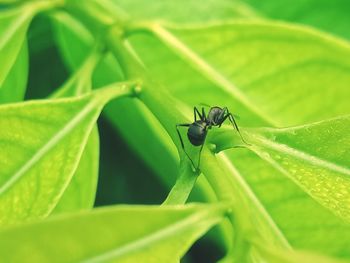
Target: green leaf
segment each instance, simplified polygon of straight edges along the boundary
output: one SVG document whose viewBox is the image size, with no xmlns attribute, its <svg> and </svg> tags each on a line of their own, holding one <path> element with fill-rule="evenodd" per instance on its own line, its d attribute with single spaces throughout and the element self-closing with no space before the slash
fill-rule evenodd
<svg viewBox="0 0 350 263">
<path fill-rule="evenodd" d="M 131 17 L 135 21 L 153 20 L 158 21 L 165 21 L 179 24 L 202 23 L 209 23 L 215 21 L 230 20 L 238 18 L 254 17 L 256 16 L 254 12 L 249 6 L 242 2 L 225 0 L 207 0 L 204 4 L 194 0 L 165 1 L 159 0 L 155 0 L 150 3 L 140 0 L 113 0 L 118 7 L 126 15 Z"/>
<path fill-rule="evenodd" d="M 30 72 L 26 94 L 25 99 L 42 99 L 47 97 L 69 77 L 68 70 L 63 64 L 62 60 L 60 59 L 59 52 L 56 46 L 52 29 L 52 24 L 47 14 L 36 16 L 31 24 L 27 35 L 30 58 Z"/>
<path fill-rule="evenodd" d="M 228 106 L 234 112 L 241 116 L 241 123 L 248 126 L 258 126 L 269 124 L 277 126 L 295 125 L 348 113 L 349 105 L 347 101 L 349 77 L 349 44 L 313 30 L 286 24 L 255 23 L 219 23 L 205 27 L 197 26 L 189 27 L 161 26 L 151 23 L 151 30 L 161 41 L 148 33 L 141 35 L 145 28 L 131 28 L 128 35 L 140 58 L 154 78 L 161 81 L 173 95 L 185 102 L 191 107 L 202 102 L 212 105 Z M 243 218 L 254 226 L 257 233 L 276 233 L 276 235 L 263 236 L 262 242 L 270 243 L 275 236 L 293 247 L 308 249 L 335 256 L 349 258 L 347 247 L 349 247 L 349 226 L 310 197 L 304 190 L 253 153 L 237 149 L 218 156 L 219 162 L 210 162 L 207 166 L 214 169 L 218 185 L 232 192 L 226 196 L 237 201 L 237 217 Z M 284 207 L 283 197 L 291 199 L 290 207 Z M 265 182 L 271 188 L 267 192 L 263 183 L 266 176 L 270 182 Z M 328 234 L 329 239 L 320 238 Z M 218 187 L 215 193 L 220 196 Z M 174 115 L 178 111 L 174 108 Z M 225 196 L 226 192 L 220 195 Z"/>
<path fill-rule="evenodd" d="M 259 12 L 270 18 L 305 24 L 310 25 L 337 35 L 350 39 L 350 30 L 348 25 L 350 24 L 350 18 L 349 14 L 350 10 L 350 4 L 348 1 L 340 0 L 326 1 L 328 0 L 310 0 L 298 1 L 290 0 L 286 1 L 270 0 L 259 1 L 261 0 L 244 0 L 245 3 L 249 4 Z M 284 7 L 288 6 L 288 8 Z"/>
<path fill-rule="evenodd" d="M 191 164 L 187 162 L 187 156 L 183 156 L 185 157 L 180 162 L 180 171 L 174 186 L 173 186 L 166 199 L 163 203 L 163 205 L 167 205 L 172 204 L 176 205 L 185 204 L 196 182 L 199 172 L 194 172 Z"/>
<path fill-rule="evenodd" d="M 345 116 L 334 119 L 312 124 L 282 129 L 259 129 L 253 132 L 249 138 L 254 145 L 253 149 L 259 156 L 296 183 L 307 193 L 322 205 L 329 209 L 338 216 L 350 223 L 350 188 L 350 162 L 349 158 L 350 148 L 350 116 Z"/>
<path fill-rule="evenodd" d="M 132 101 L 125 101 L 117 104 L 112 104 L 106 108 L 105 113 L 112 122 L 118 129 L 129 144 L 160 177 L 164 181 L 170 185 L 178 172 L 176 167 L 177 155 L 173 145 L 169 140 L 168 136 L 157 120 L 154 118 L 153 114 L 140 103 Z M 185 9 L 193 14 L 187 15 L 184 11 L 181 4 L 161 1 L 152 2 L 152 4 L 146 3 L 142 1 L 127 1 L 115 2 L 114 9 L 120 10 L 113 15 L 130 16 L 139 20 L 158 19 L 174 22 L 188 23 L 195 22 L 214 21 L 224 19 L 229 19 L 251 15 L 249 8 L 242 4 L 232 3 L 229 1 L 224 0 L 220 1 L 210 1 L 204 5 L 196 1 L 186 1 L 186 5 L 192 8 Z M 60 14 L 56 18 L 60 22 L 57 26 L 57 37 L 62 54 L 63 53 L 68 65 L 75 67 L 80 59 L 80 55 L 84 47 L 93 45 L 93 36 L 78 22 L 64 14 Z M 120 66 L 114 61 L 107 62 L 104 70 L 101 70 L 101 74 L 96 72 L 95 79 L 109 79 L 114 78 L 119 75 L 112 72 Z M 84 10 L 101 10 L 106 2 L 111 5 L 113 1 L 91 1 L 89 3 L 92 7 L 83 7 Z M 136 125 L 140 128 L 131 130 L 127 128 L 131 125 Z M 168 153 L 159 156 L 158 152 L 163 152 Z M 69 1 L 74 4 L 79 5 L 77 1 Z M 153 141 L 158 141 L 158 144 L 150 143 Z M 197 13 L 190 12 L 195 9 Z M 148 138 L 147 142 L 142 138 Z M 211 10 L 209 17 L 208 10 Z M 138 147 L 142 144 L 145 147 Z"/>
<path fill-rule="evenodd" d="M 186 206 L 121 206 L 98 209 L 88 213 L 81 213 L 59 217 L 33 224 L 8 229 L 0 231 L 0 246 L 1 250 L 0 257 L 1 261 L 7 262 L 24 261 L 29 259 L 34 262 L 173 262 L 178 262 L 194 241 L 223 219 L 225 212 L 225 207 L 221 205 L 190 205 Z"/>
<path fill-rule="evenodd" d="M 270 124 L 280 126 L 293 125 L 333 117 L 350 112 L 348 97 L 350 47 L 347 43 L 310 29 L 284 24 L 261 22 L 220 23 L 209 26 L 193 26 L 172 28 L 167 30 L 160 26 L 154 25 L 153 31 L 170 49 L 165 48 L 160 41 L 146 34 L 134 34 L 131 40 L 139 56 L 156 79 L 161 81 L 173 95 L 186 102 L 189 107 L 203 103 L 211 105 L 228 106 L 230 110 L 240 116 L 239 125 L 256 126 Z M 219 155 L 219 165 L 225 168 L 215 170 L 215 174 L 221 174 L 217 184 L 231 190 L 233 198 L 238 198 L 237 213 L 253 226 L 258 226 L 255 230 L 259 234 L 270 233 L 262 235 L 264 242 L 275 242 L 274 237 L 280 237 L 282 245 L 284 239 L 288 245 L 301 249 L 307 249 L 334 256 L 349 258 L 349 225 L 323 207 L 306 193 L 304 189 L 253 153 L 240 149 L 234 149 Z M 158 52 L 144 52 L 151 47 Z M 327 234 L 327 240 L 320 237 Z M 343 198 L 342 205 L 348 201 Z M 207 167 L 214 166 L 211 162 Z M 255 213 L 254 220 L 250 217 Z M 203 160 L 202 165 L 207 166 Z"/>
<path fill-rule="evenodd" d="M 0 106 L 0 124 L 2 128 L 0 132 L 0 164 L 1 168 L 0 175 L 0 225 L 6 225 L 44 217 L 52 211 L 69 182 L 77 166 L 91 130 L 104 104 L 113 97 L 124 96 L 130 94 L 130 86 L 122 83 L 87 95 L 69 99 L 65 99 L 34 101 Z"/>
<path fill-rule="evenodd" d="M 16 61 L 21 49 L 25 43 L 25 39 L 27 30 L 32 19 L 35 13 L 33 9 L 28 6 L 20 6 L 14 9 L 8 9 L 0 12 L 0 32 L 1 36 L 0 43 L 0 59 L 1 63 L 0 74 L 0 86 L 1 88 L 6 78 Z"/>
<path fill-rule="evenodd" d="M 77 167 L 67 188 L 64 192 L 56 206 L 52 212 L 53 214 L 71 212 L 79 210 L 92 208 L 94 204 L 96 194 L 99 169 L 99 136 L 97 127 L 94 127 L 92 130 L 83 152 L 79 161 L 78 167 Z"/>
<path fill-rule="evenodd" d="M 83 209 L 92 208 L 95 199 L 99 168 L 99 136 L 97 126 L 95 126 L 90 135 L 87 142 L 78 165 L 67 188 L 53 211 L 55 213 L 74 211 Z M 102 55 L 98 47 L 96 47 L 91 52 L 91 53 L 77 71 L 51 96 L 56 98 L 69 97 L 76 95 L 81 95 L 91 90 L 91 82 L 92 74 Z"/>
<path fill-rule="evenodd" d="M 232 167 L 233 175 L 242 177 L 247 188 L 255 197 L 256 206 L 263 206 L 263 211 L 269 216 L 272 223 L 282 232 L 285 237 L 295 248 L 312 250 L 321 253 L 346 258 L 350 257 L 347 249 L 350 245 L 349 235 L 350 231 L 348 202 L 350 193 L 347 186 L 350 182 L 349 177 L 349 165 L 347 157 L 350 149 L 349 142 L 347 138 L 350 125 L 349 116 L 338 118 L 307 125 L 281 129 L 267 128 L 250 129 L 245 135 L 249 137 L 249 142 L 253 144 L 250 148 L 256 153 L 235 149 L 226 152 L 234 163 Z M 237 145 L 237 141 L 233 138 L 232 143 L 228 143 L 232 134 L 232 129 L 227 128 L 213 132 L 208 140 L 209 143 L 218 143 L 218 149 L 223 149 Z M 221 138 L 225 134 L 226 142 Z M 250 204 L 247 208 L 241 209 L 248 209 L 254 205 Z M 327 235 L 327 239 L 322 238 Z M 261 157 L 260 161 L 257 156 Z"/>
<path fill-rule="evenodd" d="M 174 57 L 151 38 L 135 36 L 134 41 L 135 47 L 146 66 L 150 67 L 154 75 L 165 84 L 176 97 L 183 98 L 190 105 L 195 105 L 203 102 L 213 106 L 218 104 L 226 106 L 241 117 L 241 122 L 250 126 L 257 126 L 268 123 L 277 126 L 301 124 L 306 121 L 321 120 L 350 112 L 350 108 L 346 98 L 350 77 L 348 73 L 350 52 L 350 45 L 345 42 L 306 28 L 291 25 L 262 22 L 244 22 L 240 23 L 221 23 L 206 27 L 173 28 L 169 31 L 160 26 L 155 26 L 150 29 L 183 60 L 179 59 L 169 62 Z M 157 58 L 151 53 L 144 52 L 151 45 L 158 47 Z M 178 81 L 178 75 L 183 76 L 183 81 Z M 214 86 L 217 87 L 215 94 L 211 94 Z M 189 69 L 186 63 L 190 65 L 194 70 Z M 303 112 L 298 112 L 299 108 L 303 108 Z M 271 56 L 275 56 L 271 64 Z M 318 91 L 322 87 L 323 93 Z M 189 88 L 193 92 L 186 92 Z"/>
<path fill-rule="evenodd" d="M 26 43 L 24 43 L 19 53 L 15 62 L 10 70 L 9 74 L 6 77 L 0 89 L 0 102 L 3 103 L 22 101 L 24 97 L 26 89 L 28 74 L 28 52 Z"/>
<path fill-rule="evenodd" d="M 98 40 L 96 40 L 92 34 L 77 20 L 68 14 L 63 12 L 56 12 L 50 16 L 52 18 L 55 31 L 55 36 L 64 60 L 68 67 L 73 71 L 79 68 Z M 100 87 L 122 79 L 123 74 L 115 57 L 108 52 L 97 66 L 93 76 L 93 87 Z"/>
<path fill-rule="evenodd" d="M 168 135 L 153 114 L 143 104 L 136 100 L 124 100 L 117 103 L 111 103 L 105 108 L 104 112 L 112 123 L 118 130 L 130 146 L 138 155 L 142 157 L 143 161 L 152 168 L 158 176 L 169 188 L 173 185 L 178 172 L 177 164 L 178 158 L 175 148 Z M 86 55 L 94 44 L 94 39 L 92 34 L 77 20 L 64 13 L 56 13 L 54 17 L 55 26 L 58 45 L 66 62 L 72 69 L 76 69 L 81 61 L 82 57 Z M 101 62 L 94 75 L 94 87 L 96 87 L 122 77 L 120 73 L 120 67 L 115 58 L 112 54 L 107 54 L 107 57 Z M 196 182 L 199 186 L 196 194 L 192 194 L 193 200 L 216 200 L 214 195 L 205 179 L 202 177 Z M 136 129 L 128 129 L 131 126 L 139 127 Z M 169 16 L 172 10 L 168 10 Z M 160 152 L 164 154 L 159 155 Z M 146 191 L 152 191 L 151 189 Z"/>
<path fill-rule="evenodd" d="M 1 91 L 0 98 L 3 97 L 3 100 L 7 102 L 22 100 L 24 92 L 24 86 L 26 85 L 28 69 L 27 70 L 26 39 L 26 34 L 29 26 L 34 16 L 38 13 L 62 4 L 62 0 L 55 0 L 51 1 L 32 1 L 25 3 L 18 3 L 12 6 L 0 10 L 0 59 L 1 63 L 0 70 L 0 90 L 4 88 L 3 86 L 6 85 L 6 91 Z M 16 85 L 16 87 L 9 87 L 9 85 Z M 12 92 L 12 95 L 9 91 L 9 88 Z M 20 67 L 22 71 L 19 70 Z"/>
<path fill-rule="evenodd" d="M 261 245 L 258 250 L 262 253 L 267 257 L 269 261 L 267 262 L 272 263 L 298 263 L 302 262 L 315 263 L 345 263 L 350 261 L 344 260 L 337 260 L 333 258 L 326 257 L 305 251 L 284 251 L 276 250 L 269 248 L 265 248 Z"/>
<path fill-rule="evenodd" d="M 176 153 L 173 145 L 169 142 L 167 134 L 153 115 L 143 104 L 135 100 L 124 100 L 117 103 L 111 103 L 105 108 L 104 112 L 112 122 L 113 125 L 121 132 L 123 136 L 135 152 L 139 154 L 145 162 L 153 168 L 163 181 L 167 182 L 168 185 L 172 184 L 178 170 L 176 164 Z M 94 45 L 94 40 L 93 36 L 79 21 L 64 13 L 56 13 L 54 17 L 57 41 L 60 49 L 67 64 L 73 70 L 78 68 L 84 56 L 86 56 Z M 118 62 L 112 54 L 107 54 L 96 69 L 93 80 L 93 86 L 98 87 L 123 78 Z M 173 147 L 171 154 L 158 155 L 159 152 L 166 152 Z M 129 129 L 130 125 L 137 125 L 138 129 Z M 158 144 L 151 143 L 158 140 Z M 145 147 L 138 147 L 142 145 Z"/>
</svg>

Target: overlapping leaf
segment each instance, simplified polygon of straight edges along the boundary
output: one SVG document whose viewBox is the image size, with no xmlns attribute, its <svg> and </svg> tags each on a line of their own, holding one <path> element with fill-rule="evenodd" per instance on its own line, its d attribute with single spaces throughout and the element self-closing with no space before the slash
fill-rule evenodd
<svg viewBox="0 0 350 263">
<path fill-rule="evenodd" d="M 70 99 L 34 101 L 0 106 L 0 124 L 1 128 L 0 135 L 0 169 L 0 224 L 5 225 L 28 220 L 45 217 L 55 206 L 70 180 L 77 166 L 91 130 L 104 104 L 111 98 L 128 94 L 128 87 L 121 86 L 102 90 L 96 93 Z"/>
<path fill-rule="evenodd" d="M 148 164 L 169 184 L 176 177 L 177 169 L 174 159 L 175 159 L 174 152 L 170 154 L 169 153 L 159 156 L 158 152 L 165 152 L 173 146 L 169 143 L 167 135 L 154 117 L 140 102 L 132 100 L 127 100 L 108 105 L 104 111 L 109 118 L 122 134 L 134 150 L 141 155 L 144 160 Z M 77 69 L 83 58 L 89 51 L 94 44 L 94 39 L 91 33 L 78 21 L 66 14 L 61 13 L 55 15 L 55 24 L 57 40 L 66 63 L 73 69 Z M 123 78 L 118 63 L 112 54 L 107 54 L 96 69 L 93 79 L 94 87 L 98 87 Z M 165 165 L 156 165 L 155 159 Z M 136 129 L 130 129 L 130 126 L 139 128 Z M 150 142 L 159 141 L 157 144 Z M 143 148 L 138 146 L 143 144 Z M 164 177 L 165 173 L 169 176 Z"/>
<path fill-rule="evenodd" d="M 100 209 L 90 212 L 54 218 L 42 222 L 0 231 L 0 245 L 2 250 L 0 260 L 6 262 L 21 262 L 29 259 L 34 262 L 172 262 L 178 262 L 194 241 L 223 219 L 225 212 L 225 206 L 217 205 L 190 205 L 186 206 L 166 206 L 162 207 L 148 206 L 123 206 Z M 56 242 L 52 242 L 53 237 Z"/>
<path fill-rule="evenodd" d="M 313 124 L 290 128 L 282 129 L 262 129 L 251 135 L 252 142 L 258 147 L 254 149 L 260 156 L 278 170 L 293 180 L 306 192 L 314 198 L 320 203 L 348 222 L 350 221 L 350 209 L 348 200 L 350 200 L 350 164 L 348 159 L 350 152 L 350 140 L 349 136 L 350 124 L 350 118 L 347 116 L 331 120 Z"/>
<path fill-rule="evenodd" d="M 251 126 L 269 125 L 282 126 L 299 124 L 349 113 L 348 94 L 349 72 L 349 45 L 342 41 L 309 29 L 282 24 L 263 23 L 220 23 L 210 26 L 186 28 L 153 26 L 153 31 L 158 39 L 148 34 L 132 36 L 131 41 L 141 59 L 156 80 L 160 80 L 174 95 L 192 106 L 202 102 L 212 105 L 228 106 L 241 117 L 241 123 Z M 235 175 L 242 183 L 247 179 L 246 198 L 252 198 L 252 209 L 258 208 L 267 215 L 276 228 L 286 236 L 291 245 L 300 248 L 313 250 L 340 257 L 348 257 L 346 248 L 349 240 L 346 234 L 342 240 L 337 238 L 341 233 L 348 233 L 348 225 L 335 216 L 313 199 L 301 188 L 269 164 L 252 153 L 237 150 L 230 153 L 236 168 Z M 269 185 L 273 189 L 290 189 L 274 197 L 267 191 L 263 191 L 263 180 L 266 175 L 273 177 Z M 333 230 L 329 240 L 311 236 L 328 227 Z M 285 209 L 281 200 L 284 193 L 290 193 L 291 205 Z M 274 201 L 281 205 L 281 210 L 274 211 L 270 203 Z M 304 220 L 286 220 L 295 214 Z M 317 227 L 310 227 L 305 230 L 305 225 L 309 222 Z M 302 196 L 300 204 L 296 202 L 298 196 Z M 323 218 L 318 225 L 314 224 L 319 218 Z M 150 48 L 157 52 L 149 53 Z M 248 179 L 253 177 L 256 181 Z"/>
<path fill-rule="evenodd" d="M 182 59 L 177 59 L 157 41 L 147 36 L 141 37 L 135 36 L 134 42 L 140 55 L 156 77 L 162 80 L 177 97 L 184 99 L 191 105 L 203 102 L 213 105 L 229 106 L 234 112 L 241 116 L 241 121 L 247 125 L 256 126 L 263 122 L 281 125 L 294 124 L 326 118 L 349 112 L 348 95 L 348 83 L 350 76 L 348 72 L 350 52 L 349 46 L 345 43 L 303 28 L 297 28 L 287 25 L 277 25 L 262 23 L 240 23 L 231 25 L 219 25 L 207 28 L 191 29 L 174 31 L 176 44 L 160 31 L 166 42 Z M 293 196 L 303 193 L 289 181 L 284 180 L 282 175 L 268 164 L 260 161 L 257 156 L 248 154 L 250 159 L 235 157 L 238 153 L 231 154 L 233 162 L 238 168 L 239 176 L 259 178 L 267 174 L 274 175 L 280 179 L 272 181 L 271 187 L 278 189 L 292 188 Z M 341 232 L 347 233 L 348 226 L 323 210 L 316 201 L 303 201 L 310 204 L 309 210 L 315 213 L 307 213 L 304 208 L 295 203 L 281 213 L 270 213 L 271 219 L 281 225 L 281 218 L 285 219 L 296 213 L 305 215 L 303 222 L 313 222 L 323 215 L 325 219 L 322 224 L 327 225 L 329 221 L 338 226 L 333 228 L 335 236 Z M 342 256 L 346 253 L 347 235 L 341 240 L 312 239 L 307 231 L 300 231 L 297 238 L 287 235 L 292 244 L 298 247 L 317 250 L 334 255 Z M 269 207 L 263 193 L 259 193 L 258 198 L 252 201 L 258 207 Z M 157 57 L 143 51 L 148 46 L 144 43 L 158 47 Z M 297 221 L 285 221 L 290 228 L 301 228 Z M 248 182 L 252 189 L 259 187 L 260 180 Z M 342 204 L 346 205 L 347 199 L 341 199 Z M 186 67 L 185 61 L 193 68 Z M 139 45 L 141 38 L 144 46 Z M 178 75 L 184 76 L 179 80 Z M 276 202 L 280 198 L 276 195 Z M 334 184 L 336 178 L 332 178 Z M 264 191 L 265 195 L 270 191 Z M 248 169 L 246 163 L 250 164 Z"/>
<path fill-rule="evenodd" d="M 281 24 L 246 22 L 245 23 L 221 24 L 206 27 L 166 30 L 156 28 L 157 35 L 182 59 L 176 59 L 155 40 L 146 36 L 136 36 L 134 42 L 145 63 L 150 67 L 158 78 L 168 85 L 177 87 L 170 90 L 178 97 L 182 97 L 190 104 L 196 104 L 204 102 L 210 105 L 222 104 L 230 107 L 231 111 L 236 112 L 245 124 L 257 126 L 263 122 L 275 125 L 290 125 L 337 116 L 350 112 L 347 100 L 340 100 L 333 104 L 337 97 L 344 98 L 347 94 L 349 77 L 347 73 L 350 48 L 346 42 L 323 35 L 308 29 Z M 157 57 L 143 51 L 151 46 L 156 46 L 160 50 Z M 188 76 L 191 81 L 176 81 L 178 75 Z M 214 86 L 218 87 L 213 97 L 208 95 Z M 304 109 L 303 113 L 295 114 L 300 107 Z M 162 74 L 168 69 L 171 73 L 166 75 Z M 188 63 L 194 70 L 188 70 Z M 190 87 L 193 92 L 186 92 Z M 318 104 L 322 100 L 321 108 Z M 275 58 L 272 64 L 271 57 Z M 156 63 L 161 61 L 162 66 Z"/>
<path fill-rule="evenodd" d="M 68 186 L 57 205 L 53 211 L 54 213 L 61 212 L 76 211 L 81 209 L 92 208 L 95 199 L 98 176 L 99 160 L 99 136 L 97 127 L 94 127 L 92 130 L 73 176 Z M 68 97 L 72 97 L 76 95 L 81 95 L 90 91 L 91 91 L 91 80 L 92 74 L 101 56 L 98 49 L 94 49 L 77 71 L 68 79 L 64 85 L 55 92 L 52 96 L 57 98 Z"/>
<path fill-rule="evenodd" d="M 195 0 L 182 0 L 174 2 L 170 1 L 164 1 L 158 0 L 152 1 L 152 5 L 141 0 L 121 0 L 123 1 L 111 0 L 116 4 L 118 8 L 122 10 L 125 15 L 130 17 L 135 21 L 153 21 L 153 20 L 170 22 L 178 24 L 203 23 L 208 23 L 217 21 L 230 20 L 242 18 L 256 17 L 255 11 L 243 2 L 236 1 L 222 0 L 217 1 L 213 0 L 206 1 L 205 5 Z"/>
<path fill-rule="evenodd" d="M 26 43 L 24 43 L 18 55 L 16 60 L 12 66 L 3 83 L 0 87 L 0 102 L 5 103 L 14 102 L 23 100 L 26 88 L 27 83 L 28 71 L 28 53 Z"/>
<path fill-rule="evenodd" d="M 227 152 L 231 160 L 235 160 L 233 168 L 235 176 L 242 176 L 252 192 L 263 205 L 265 210 L 291 244 L 297 248 L 322 251 L 322 253 L 343 257 L 348 256 L 346 248 L 350 246 L 350 241 L 347 237 L 350 233 L 348 208 L 349 193 L 348 189 L 349 179 L 349 166 L 347 157 L 350 151 L 347 131 L 349 130 L 349 117 L 345 116 L 334 119 L 297 127 L 281 129 L 263 128 L 250 130 L 249 135 L 252 150 L 256 153 L 233 149 Z M 207 141 L 218 144 L 218 149 L 233 147 L 237 145 L 237 140 L 228 143 L 234 132 L 230 129 L 216 131 Z M 248 210 L 254 205 L 250 204 L 246 209 Z M 321 238 L 327 235 L 327 239 Z M 225 134 L 225 139 L 221 137 Z"/>
<path fill-rule="evenodd" d="M 26 34 L 27 30 L 32 19 L 35 13 L 34 13 L 32 8 L 27 8 L 25 6 L 21 8 L 9 9 L 0 13 L 0 32 L 1 36 L 0 43 L 0 59 L 1 63 L 0 78 L 0 87 L 1 87 L 11 69 L 14 64 L 21 49 L 25 42 Z"/>
<path fill-rule="evenodd" d="M 269 0 L 262 1 L 258 0 L 244 0 L 244 3 L 251 5 L 257 12 L 269 18 L 270 18 L 311 25 L 331 33 L 350 39 L 350 31 L 349 27 L 350 19 L 349 15 L 350 9 L 350 4 L 348 1 L 340 0 L 329 1 L 325 0 L 311 0 L 297 1 L 291 0 L 287 1 Z M 288 8 L 284 7 L 288 6 Z"/>
</svg>

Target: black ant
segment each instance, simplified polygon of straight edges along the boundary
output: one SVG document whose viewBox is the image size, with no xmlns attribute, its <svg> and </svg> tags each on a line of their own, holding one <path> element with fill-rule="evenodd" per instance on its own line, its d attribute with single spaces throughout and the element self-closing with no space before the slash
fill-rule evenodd
<svg viewBox="0 0 350 263">
<path fill-rule="evenodd" d="M 208 115 L 205 114 L 204 107 L 202 107 L 202 113 L 200 113 L 198 109 L 194 106 L 194 122 L 191 124 L 177 124 L 176 127 L 177 131 L 181 144 L 182 148 L 194 167 L 195 168 L 198 169 L 200 164 L 200 158 L 201 154 L 207 134 L 208 130 L 215 126 L 221 127 L 221 126 L 226 119 L 228 119 L 239 134 L 243 142 L 245 142 L 240 132 L 236 122 L 233 116 L 229 111 L 227 107 L 221 108 L 216 106 L 210 108 Z M 201 146 L 199 153 L 199 156 L 197 168 L 195 166 L 193 161 L 188 154 L 185 149 L 183 141 L 180 133 L 178 127 L 189 127 L 187 133 L 188 138 L 191 144 L 195 146 Z M 197 120 L 197 113 L 199 117 L 199 120 Z"/>
</svg>

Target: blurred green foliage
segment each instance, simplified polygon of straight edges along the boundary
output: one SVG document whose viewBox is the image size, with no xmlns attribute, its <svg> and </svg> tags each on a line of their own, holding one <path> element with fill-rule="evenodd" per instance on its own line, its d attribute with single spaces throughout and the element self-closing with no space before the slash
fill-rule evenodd
<svg viewBox="0 0 350 263">
<path fill-rule="evenodd" d="M 117 204 L 149 204 L 160 205 L 166 198 L 172 185 L 187 185 L 181 189 L 170 193 L 171 203 L 180 205 L 187 200 L 204 202 L 234 202 L 226 220 L 194 245 L 182 262 L 215 262 L 227 254 L 223 262 L 234 259 L 238 262 L 301 262 L 339 262 L 335 260 L 307 254 L 289 253 L 288 248 L 307 250 L 345 260 L 349 259 L 350 234 L 348 205 L 349 195 L 349 117 L 340 116 L 349 114 L 350 2 L 345 0 L 321 1 L 310 0 L 286 1 L 268 0 L 220 1 L 209 0 L 203 3 L 193 0 L 146 2 L 142 0 L 94 1 L 84 4 L 74 0 L 67 0 L 65 8 L 55 7 L 53 11 L 37 14 L 55 2 L 36 1 L 33 9 L 19 3 L 13 6 L 21 8 L 4 14 L 0 21 L 0 34 L 6 35 L 1 42 L 0 103 L 22 101 L 25 91 L 25 100 L 42 99 L 49 97 L 67 83 L 82 66 L 86 58 L 101 45 L 108 51 L 98 64 L 93 76 L 79 76 L 88 83 L 86 91 L 127 79 L 128 70 L 144 81 L 145 86 L 138 100 L 126 98 L 108 103 L 98 121 L 99 133 L 95 129 L 85 151 L 92 154 L 94 161 L 82 158 L 79 162 L 95 167 L 99 164 L 97 189 L 94 207 Z M 195 179 L 185 181 L 186 176 L 194 176 L 180 148 L 174 124 L 192 121 L 192 107 L 201 103 L 227 106 L 240 116 L 239 124 L 243 134 L 253 145 L 243 145 L 239 137 L 226 127 L 212 131 L 207 140 L 207 145 L 216 145 L 214 149 L 205 147 L 201 169 L 205 176 L 200 176 L 191 193 Z M 193 233 L 185 229 L 182 237 L 176 233 L 155 246 L 158 250 L 178 247 L 177 254 L 180 258 L 189 246 L 213 225 L 221 221 L 223 214 L 214 212 L 204 216 L 200 212 L 207 208 L 167 208 L 163 206 L 153 210 L 161 216 L 152 222 L 153 208 L 138 207 L 135 213 L 150 219 L 135 229 L 135 238 L 144 230 L 155 229 L 161 221 L 176 229 L 176 223 L 170 215 L 179 216 L 186 211 L 201 218 L 186 225 Z M 55 213 L 89 208 L 94 197 L 94 172 L 82 165 L 81 181 L 72 181 L 56 208 Z M 105 35 L 104 26 L 124 24 L 129 47 L 146 68 L 147 74 L 132 64 L 118 46 L 118 38 Z M 42 226 L 63 228 L 63 236 L 74 228 L 68 217 L 42 224 L 32 224 L 23 230 L 43 238 Z M 99 211 L 73 219 L 88 225 Z M 134 212 L 111 209 L 109 217 L 113 219 L 114 213 L 122 218 Z M 5 236 L 14 234 L 23 239 L 21 230 L 14 229 L 3 232 Z M 78 202 L 67 203 L 72 193 L 84 197 Z M 127 222 L 110 226 L 122 232 L 127 228 Z M 157 252 L 160 259 L 168 259 L 164 253 Z M 110 243 L 115 245 L 123 241 L 117 238 Z M 85 238 L 83 233 L 75 233 L 77 238 Z M 46 216 L 48 212 L 33 216 L 33 218 Z M 215 156 L 211 151 L 226 151 Z M 210 211 L 222 211 L 214 205 Z M 255 128 L 268 125 L 273 129 Z M 141 256 L 150 256 L 146 253 L 140 249 Z M 84 179 L 85 170 L 91 171 Z M 185 146 L 191 149 L 191 145 L 186 141 Z M 85 125 L 91 126 L 93 118 Z M 199 154 L 194 150 L 190 150 L 191 154 Z M 180 156 L 181 169 L 177 164 Z M 7 11 L 6 4 L 0 8 Z M 47 247 L 49 257 L 53 255 Z M 281 127 L 296 126 L 286 129 Z"/>
</svg>

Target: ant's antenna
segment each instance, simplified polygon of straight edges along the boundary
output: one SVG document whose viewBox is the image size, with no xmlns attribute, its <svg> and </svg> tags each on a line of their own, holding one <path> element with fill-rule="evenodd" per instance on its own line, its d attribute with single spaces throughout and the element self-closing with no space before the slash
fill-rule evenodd
<svg viewBox="0 0 350 263">
<path fill-rule="evenodd" d="M 199 103 L 200 106 L 202 106 L 206 107 L 211 108 L 211 106 L 205 103 Z"/>
</svg>

